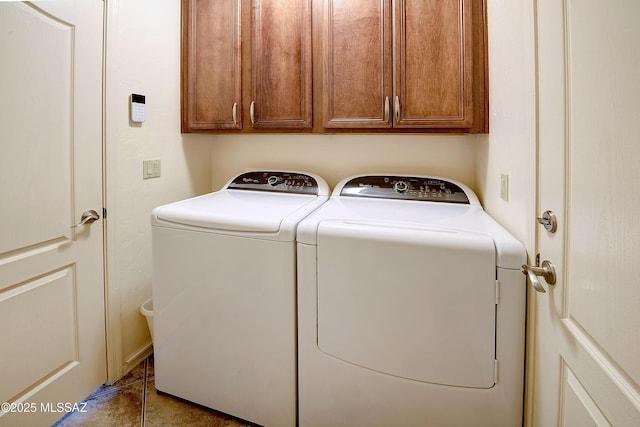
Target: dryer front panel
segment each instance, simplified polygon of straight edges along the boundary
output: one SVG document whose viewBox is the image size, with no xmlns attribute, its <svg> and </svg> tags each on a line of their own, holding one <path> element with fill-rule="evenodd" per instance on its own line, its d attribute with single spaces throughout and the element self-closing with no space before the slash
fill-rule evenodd
<svg viewBox="0 0 640 427">
<path fill-rule="evenodd" d="M 495 320 L 496 286 L 495 248 L 492 238 L 483 234 L 390 223 L 381 224 L 361 222 L 326 221 L 319 224 L 317 245 L 318 279 L 318 345 L 321 351 L 355 365 L 387 374 L 419 381 L 445 385 L 478 388 L 491 388 L 495 383 Z"/>
</svg>

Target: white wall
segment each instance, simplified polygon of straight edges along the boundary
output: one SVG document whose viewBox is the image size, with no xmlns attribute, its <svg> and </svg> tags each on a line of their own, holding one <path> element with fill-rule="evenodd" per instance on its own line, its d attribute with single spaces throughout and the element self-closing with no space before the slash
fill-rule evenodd
<svg viewBox="0 0 640 427">
<path fill-rule="evenodd" d="M 534 5 L 532 0 L 487 0 L 488 22 L 489 85 L 490 103 L 490 134 L 478 137 L 477 156 L 477 185 L 485 210 L 520 240 L 524 243 L 530 258 L 535 258 L 536 164 L 537 126 L 536 113 Z M 527 365 L 527 388 L 525 403 L 525 426 L 529 423 L 532 404 L 531 383 L 531 367 Z M 509 174 L 510 182 L 509 202 L 505 202 L 500 196 L 500 173 Z M 527 364 L 531 363 L 533 342 L 531 338 L 533 320 L 529 314 L 527 337 Z M 531 305 L 531 295 L 528 300 Z"/>
<path fill-rule="evenodd" d="M 179 91 L 180 73 L 180 2 L 175 0 L 107 0 L 106 104 L 106 167 L 107 183 L 106 206 L 108 210 L 107 227 L 109 342 L 110 352 L 110 380 L 116 379 L 138 361 L 125 362 L 149 349 L 150 338 L 144 318 L 139 312 L 139 305 L 151 295 L 151 248 L 149 214 L 155 206 L 210 191 L 210 146 L 202 138 L 182 137 L 180 133 Z M 146 94 L 146 121 L 140 125 L 130 124 L 128 100 L 131 93 Z M 162 159 L 161 178 L 142 180 L 142 159 Z"/>
<path fill-rule="evenodd" d="M 354 174 L 383 172 L 436 175 L 457 179 L 473 188 L 475 184 L 475 146 L 476 136 L 466 135 L 278 135 L 274 134 L 262 135 L 225 135 L 210 136 L 212 151 L 212 189 L 219 189 L 233 176 L 247 169 L 259 169 L 263 168 L 300 170 L 315 173 L 323 177 L 332 189 L 340 179 Z"/>
<path fill-rule="evenodd" d="M 478 192 L 486 211 L 525 244 L 530 255 L 534 248 L 535 174 L 536 130 L 535 65 L 533 3 L 529 0 L 487 0 L 488 31 L 490 123 L 490 134 L 478 136 L 476 165 L 477 171 L 476 180 Z M 501 173 L 509 174 L 510 190 L 508 203 L 501 199 L 500 178 Z"/>
</svg>

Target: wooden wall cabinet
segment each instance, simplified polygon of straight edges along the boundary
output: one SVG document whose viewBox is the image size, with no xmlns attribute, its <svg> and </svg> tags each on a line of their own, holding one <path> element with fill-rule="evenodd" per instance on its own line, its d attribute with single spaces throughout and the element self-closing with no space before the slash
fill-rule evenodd
<svg viewBox="0 0 640 427">
<path fill-rule="evenodd" d="M 324 0 L 322 27 L 323 95 L 323 127 L 328 128 L 387 128 L 434 129 L 443 131 L 484 132 L 488 130 L 487 118 L 484 2 L 480 0 L 385 0 L 373 2 L 368 0 Z"/>
<path fill-rule="evenodd" d="M 311 0 L 182 0 L 182 132 L 230 130 L 275 129 L 312 129 Z"/>
<path fill-rule="evenodd" d="M 242 128 L 242 74 L 241 51 L 241 7 L 240 0 L 182 0 L 182 47 L 181 51 L 182 117 L 182 132 L 189 132 L 203 130 L 226 130 Z"/>
<path fill-rule="evenodd" d="M 252 46 L 251 97 L 250 114 L 252 126 L 256 128 L 312 129 L 312 50 L 311 0 L 252 0 Z"/>
<path fill-rule="evenodd" d="M 294 130 L 312 132 L 444 132 L 473 133 L 488 132 L 488 121 L 485 2 L 479 0 L 182 0 L 182 132 L 246 132 L 276 130 Z"/>
</svg>

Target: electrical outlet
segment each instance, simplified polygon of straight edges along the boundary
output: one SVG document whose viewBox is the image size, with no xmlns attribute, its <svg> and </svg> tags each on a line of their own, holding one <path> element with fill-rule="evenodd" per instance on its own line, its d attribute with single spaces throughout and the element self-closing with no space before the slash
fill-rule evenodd
<svg viewBox="0 0 640 427">
<path fill-rule="evenodd" d="M 501 198 L 506 202 L 510 201 L 509 200 L 509 175 L 507 174 L 502 173 L 501 176 Z"/>
<path fill-rule="evenodd" d="M 155 178 L 160 177 L 161 173 L 161 163 L 160 159 L 154 159 L 150 160 L 143 160 L 143 179 Z"/>
</svg>

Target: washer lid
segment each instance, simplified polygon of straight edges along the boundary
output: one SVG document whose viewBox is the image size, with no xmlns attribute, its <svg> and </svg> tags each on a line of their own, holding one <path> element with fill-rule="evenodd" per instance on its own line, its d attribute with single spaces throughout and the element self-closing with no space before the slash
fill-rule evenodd
<svg viewBox="0 0 640 427">
<path fill-rule="evenodd" d="M 240 190 L 222 190 L 220 191 L 162 206 L 155 209 L 152 216 L 155 220 L 196 227 L 218 230 L 267 233 L 275 233 L 280 231 L 284 220 L 291 216 L 298 218 L 298 213 L 303 215 L 308 213 L 327 198 L 311 195 Z"/>
</svg>

